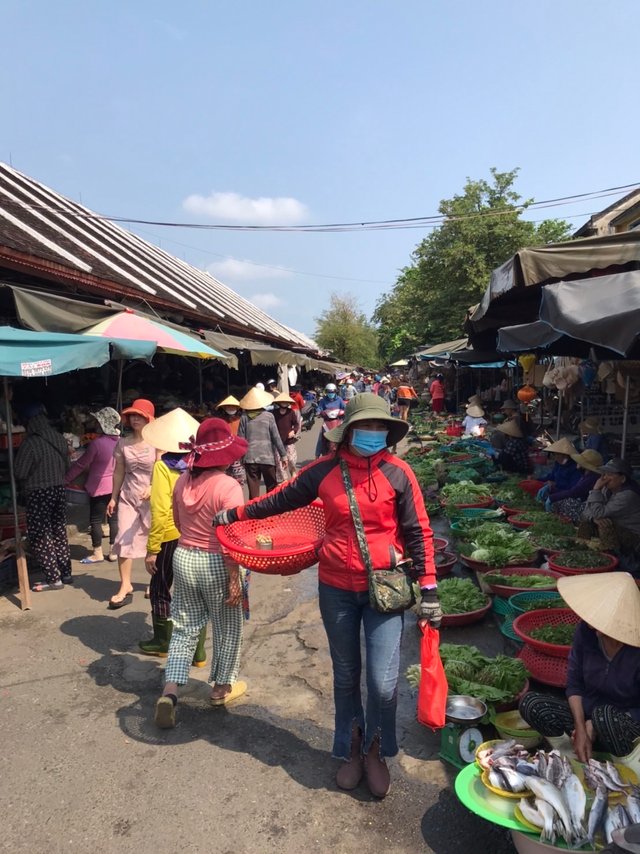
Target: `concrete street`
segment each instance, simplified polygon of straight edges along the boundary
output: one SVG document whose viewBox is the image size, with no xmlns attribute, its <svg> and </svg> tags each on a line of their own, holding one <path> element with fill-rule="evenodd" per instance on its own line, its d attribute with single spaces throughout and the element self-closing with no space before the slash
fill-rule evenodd
<svg viewBox="0 0 640 854">
<path fill-rule="evenodd" d="M 326 852 L 349 854 L 368 852 L 513 852 L 508 833 L 475 817 L 457 802 L 452 786 L 456 771 L 438 760 L 439 737 L 415 722 L 415 696 L 402 675 L 400 682 L 399 725 L 401 752 L 391 763 L 393 784 L 389 795 L 382 803 L 372 799 L 364 782 L 353 794 L 335 789 L 335 762 L 330 756 L 333 712 L 330 659 L 317 605 L 315 568 L 291 577 L 251 576 L 251 619 L 246 625 L 243 676 L 250 683 L 247 695 L 226 709 L 208 706 L 208 669 L 193 671 L 179 704 L 179 722 L 175 730 L 159 731 L 152 722 L 153 706 L 162 684 L 163 661 L 138 655 L 136 643 L 150 632 L 149 602 L 142 598 L 147 577 L 140 560 L 134 570 L 134 603 L 118 611 L 107 611 L 107 601 L 116 589 L 117 565 L 82 566 L 76 561 L 88 552 L 87 521 L 81 511 L 71 528 L 76 586 L 33 596 L 33 610 L 21 613 L 12 594 L 0 599 L 0 705 L 3 749 L 0 753 L 0 850 L 11 852 L 215 852 L 219 854 Z M 446 640 L 477 643 L 487 650 L 503 650 L 501 637 L 489 618 L 480 627 L 446 631 Z M 418 638 L 413 614 L 407 614 L 402 669 L 418 660 Z M 301 460 L 312 458 L 316 431 L 305 434 L 298 446 Z"/>
</svg>

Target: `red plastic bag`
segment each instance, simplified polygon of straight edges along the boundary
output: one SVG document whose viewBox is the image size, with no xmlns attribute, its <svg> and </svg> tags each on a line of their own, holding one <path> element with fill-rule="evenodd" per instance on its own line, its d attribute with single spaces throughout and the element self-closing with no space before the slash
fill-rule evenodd
<svg viewBox="0 0 640 854">
<path fill-rule="evenodd" d="M 417 718 L 420 723 L 433 729 L 444 727 L 445 721 L 445 712 L 448 689 L 448 684 L 439 652 L 439 631 L 425 623 L 420 626 L 422 632 L 421 647 L 421 674 L 418 697 L 417 712 Z"/>
</svg>

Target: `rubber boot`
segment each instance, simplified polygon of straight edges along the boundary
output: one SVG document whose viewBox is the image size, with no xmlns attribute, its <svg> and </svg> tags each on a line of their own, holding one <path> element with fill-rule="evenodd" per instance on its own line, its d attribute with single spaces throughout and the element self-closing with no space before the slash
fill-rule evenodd
<svg viewBox="0 0 640 854">
<path fill-rule="evenodd" d="M 197 645 L 192 662 L 192 666 L 201 668 L 206 666 L 206 651 L 205 646 L 207 629 L 206 624 L 200 632 Z"/>
<path fill-rule="evenodd" d="M 170 619 L 162 617 L 152 614 L 153 632 L 153 638 L 148 641 L 139 642 L 140 651 L 145 655 L 161 657 L 166 657 L 168 653 L 172 632 L 172 623 Z"/>
<path fill-rule="evenodd" d="M 362 778 L 364 769 L 361 751 L 362 739 L 362 735 L 359 728 L 354 728 L 352 732 L 351 751 L 350 759 L 346 762 L 342 762 L 336 774 L 336 783 L 338 787 L 344 790 L 353 790 L 358 786 Z"/>
</svg>

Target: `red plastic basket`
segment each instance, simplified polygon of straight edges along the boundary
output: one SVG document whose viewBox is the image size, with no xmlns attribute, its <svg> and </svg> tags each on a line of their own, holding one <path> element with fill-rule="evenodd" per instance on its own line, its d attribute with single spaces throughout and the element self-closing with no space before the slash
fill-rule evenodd
<svg viewBox="0 0 640 854">
<path fill-rule="evenodd" d="M 325 521 L 324 510 L 321 502 L 314 503 L 290 512 L 260 520 L 250 519 L 218 527 L 216 533 L 221 544 L 228 552 L 232 558 L 245 567 L 254 571 L 269 574 L 292 575 L 317 563 L 317 553 L 325 534 Z M 274 548 L 266 549 L 258 548 L 255 540 L 258 535 L 271 537 Z"/>
<path fill-rule="evenodd" d="M 527 567 L 505 567 L 501 569 L 493 571 L 505 575 L 521 576 L 536 575 L 549 576 L 549 585 L 547 586 L 533 588 L 529 587 L 522 587 L 497 584 L 492 584 L 488 578 L 489 572 L 485 576 L 484 581 L 494 594 L 500 597 L 509 598 L 517 593 L 526 592 L 552 591 L 556 589 L 556 581 L 558 574 L 550 570 Z"/>
<path fill-rule="evenodd" d="M 450 552 L 436 552 L 436 576 L 439 578 L 449 575 L 453 569 L 457 560 L 457 554 Z M 438 563 L 438 557 L 442 558 L 442 562 Z"/>
<path fill-rule="evenodd" d="M 434 537 L 433 542 L 435 551 L 438 552 L 445 551 L 449 545 L 449 541 L 445 538 L 439 537 Z"/>
<path fill-rule="evenodd" d="M 456 503 L 451 505 L 446 499 L 441 500 L 441 504 L 444 506 L 453 506 L 458 509 L 475 508 L 488 508 L 492 506 L 494 502 L 493 496 L 488 496 L 485 498 L 480 498 L 476 501 L 472 503 Z"/>
<path fill-rule="evenodd" d="M 549 567 L 560 575 L 580 575 L 584 574 L 606 572 L 614 570 L 618 565 L 619 562 L 617 557 L 604 553 L 599 553 L 611 559 L 607 565 L 596 567 L 565 567 L 559 564 L 556 564 L 553 558 L 557 552 L 552 552 L 548 558 Z"/>
<path fill-rule="evenodd" d="M 533 527 L 534 523 L 519 519 L 520 514 L 512 514 L 507 516 L 507 521 L 512 525 L 517 528 L 522 529 Z"/>
<path fill-rule="evenodd" d="M 529 646 L 525 645 L 517 656 L 524 664 L 533 679 L 543 684 L 559 688 L 565 688 L 567 683 L 568 659 L 546 655 Z"/>
<path fill-rule="evenodd" d="M 471 624 L 480 621 L 487 614 L 491 607 L 490 599 L 485 607 L 466 613 L 458 614 L 442 615 L 441 627 L 457 627 Z"/>
<path fill-rule="evenodd" d="M 580 617 L 567 607 L 563 609 L 543 609 L 526 612 L 514 619 L 513 628 L 516 634 L 528 645 L 534 649 L 548 656 L 562 658 L 568 658 L 570 650 L 570 645 L 552 644 L 535 639 L 529 634 L 532 630 L 543 627 L 570 624 L 576 624 L 580 623 Z"/>
<path fill-rule="evenodd" d="M 518 482 L 518 487 L 529 494 L 535 497 L 540 489 L 544 485 L 543 481 L 528 479 Z"/>
</svg>

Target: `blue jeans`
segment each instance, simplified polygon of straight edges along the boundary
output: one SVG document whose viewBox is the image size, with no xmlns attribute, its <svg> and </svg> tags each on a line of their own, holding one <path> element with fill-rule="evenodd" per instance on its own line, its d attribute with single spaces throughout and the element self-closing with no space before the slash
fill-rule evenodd
<svg viewBox="0 0 640 854">
<path fill-rule="evenodd" d="M 398 751 L 396 730 L 397 687 L 404 614 L 381 614 L 369 606 L 369 592 L 354 592 L 319 583 L 319 607 L 329 642 L 333 666 L 335 715 L 335 730 L 333 752 L 335 758 L 349 760 L 351 753 L 352 730 L 354 725 L 359 726 L 363 734 L 363 753 L 367 753 L 374 738 L 378 737 L 381 756 L 394 757 Z M 367 696 L 366 715 L 363 709 L 361 690 L 361 624 L 364 628 Z"/>
</svg>

